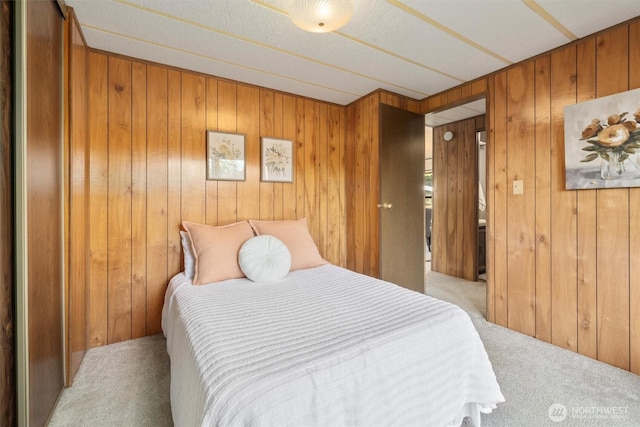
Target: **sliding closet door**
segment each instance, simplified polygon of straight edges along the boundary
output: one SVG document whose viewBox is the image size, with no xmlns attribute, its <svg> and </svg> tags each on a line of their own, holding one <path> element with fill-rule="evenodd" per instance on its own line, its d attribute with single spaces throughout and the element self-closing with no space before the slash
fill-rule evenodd
<svg viewBox="0 0 640 427">
<path fill-rule="evenodd" d="M 63 111 L 62 107 L 63 73 L 63 17 L 56 1 L 28 1 L 14 4 L 18 8 L 17 33 L 20 45 L 16 58 L 19 65 L 19 79 L 16 88 L 18 97 L 16 121 L 16 276 L 18 295 L 17 311 L 18 335 L 18 412 L 20 425 L 44 426 L 63 386 L 64 377 L 63 318 L 63 171 Z"/>
<path fill-rule="evenodd" d="M 13 2 L 3 0 L 0 4 L 0 70 L 0 204 L 0 271 L 0 426 L 11 426 L 15 424 L 14 341 L 14 313 L 13 302 L 14 298 L 13 243 L 13 204 L 12 147 L 13 135 L 11 123 L 13 115 L 13 86 L 12 82 L 13 48 Z"/>
</svg>

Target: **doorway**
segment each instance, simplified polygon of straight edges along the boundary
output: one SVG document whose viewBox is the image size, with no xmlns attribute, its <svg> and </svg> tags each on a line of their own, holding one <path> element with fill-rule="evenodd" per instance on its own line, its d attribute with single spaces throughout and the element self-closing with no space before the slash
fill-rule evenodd
<svg viewBox="0 0 640 427">
<path fill-rule="evenodd" d="M 486 101 L 482 99 L 455 109 L 427 115 L 425 119 L 427 134 L 432 134 L 432 157 L 425 156 L 425 176 L 427 176 L 429 163 L 432 163 L 433 193 L 430 199 L 425 191 L 425 223 L 427 223 L 427 208 L 431 207 L 431 261 L 430 266 L 425 257 L 426 269 L 461 278 L 473 281 L 485 278 L 486 242 L 486 147 L 484 128 L 484 114 Z M 425 153 L 429 153 L 429 136 L 425 140 Z M 428 233 L 425 237 L 425 246 L 428 250 L 429 238 Z"/>
</svg>

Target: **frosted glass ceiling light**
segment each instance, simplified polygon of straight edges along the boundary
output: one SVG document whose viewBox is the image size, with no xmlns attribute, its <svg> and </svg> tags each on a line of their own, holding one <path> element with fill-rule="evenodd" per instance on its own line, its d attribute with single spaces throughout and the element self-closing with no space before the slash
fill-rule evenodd
<svg viewBox="0 0 640 427">
<path fill-rule="evenodd" d="M 289 16 L 295 25 L 309 32 L 322 33 L 334 31 L 345 25 L 352 18 L 354 6 L 352 0 L 292 0 L 289 12 Z"/>
</svg>

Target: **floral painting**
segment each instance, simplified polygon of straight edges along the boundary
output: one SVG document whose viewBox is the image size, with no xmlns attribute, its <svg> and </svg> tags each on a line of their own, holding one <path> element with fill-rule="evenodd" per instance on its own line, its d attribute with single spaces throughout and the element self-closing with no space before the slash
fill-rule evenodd
<svg viewBox="0 0 640 427">
<path fill-rule="evenodd" d="M 629 187 L 640 187 L 640 89 L 638 89 L 565 107 L 565 155 L 566 189 L 574 189 Z"/>
<path fill-rule="evenodd" d="M 292 141 L 281 139 L 263 137 L 261 151 L 261 169 L 262 173 L 261 180 L 268 182 L 293 182 L 293 146 Z"/>
<path fill-rule="evenodd" d="M 229 180 L 244 181 L 246 178 L 245 165 L 245 146 L 244 135 L 213 131 L 207 131 L 207 180 Z"/>
</svg>

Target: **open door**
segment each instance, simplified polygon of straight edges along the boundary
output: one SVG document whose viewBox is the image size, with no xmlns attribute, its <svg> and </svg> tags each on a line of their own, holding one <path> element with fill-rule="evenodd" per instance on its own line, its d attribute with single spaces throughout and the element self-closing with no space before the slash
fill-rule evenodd
<svg viewBox="0 0 640 427">
<path fill-rule="evenodd" d="M 389 281 L 418 292 L 424 293 L 424 248 L 425 242 L 424 215 L 424 164 L 425 134 L 424 116 L 386 105 L 380 106 L 380 204 L 380 277 L 384 280 Z"/>
</svg>

